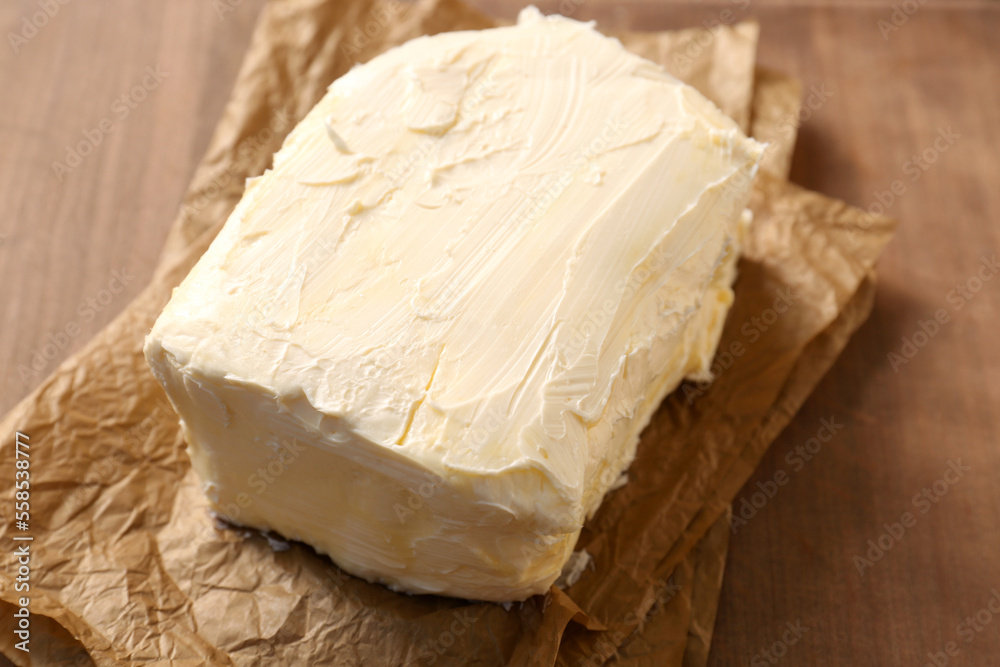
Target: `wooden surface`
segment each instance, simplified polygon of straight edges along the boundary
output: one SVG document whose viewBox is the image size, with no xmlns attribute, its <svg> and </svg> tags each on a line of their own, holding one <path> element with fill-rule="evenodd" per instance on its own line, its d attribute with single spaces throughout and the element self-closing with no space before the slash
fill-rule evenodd
<svg viewBox="0 0 1000 667">
<path fill-rule="evenodd" d="M 805 120 L 793 168 L 794 182 L 867 208 L 899 180 L 889 212 L 902 222 L 881 263 L 878 295 L 872 317 L 770 452 L 736 504 L 783 471 L 789 480 L 733 535 L 710 664 L 774 664 L 761 652 L 772 647 L 776 663 L 840 665 L 924 664 L 932 653 L 954 665 L 999 664 L 1000 618 L 986 609 L 994 590 L 1000 591 L 1000 418 L 1000 279 L 982 262 L 1000 254 L 1000 6 L 988 2 L 926 3 L 884 40 L 878 22 L 892 20 L 890 3 L 754 1 L 744 12 L 742 2 L 653 3 L 573 2 L 573 16 L 616 28 L 667 29 L 717 20 L 726 8 L 761 22 L 760 63 L 797 75 L 809 91 L 833 91 Z M 8 41 L 0 49 L 0 141 L 4 148 L 0 161 L 0 410 L 7 410 L 124 307 L 147 281 L 182 194 L 225 102 L 262 0 L 231 0 L 232 10 L 222 15 L 206 0 L 74 2 L 64 6 L 15 53 L 8 33 L 22 31 L 22 19 L 41 11 L 35 2 L 19 0 L 0 5 L 0 24 Z M 794 452 L 818 433 L 824 418 L 844 426 L 808 462 Z M 57 174 L 53 162 L 67 163 L 67 148 L 98 134 L 104 138 L 70 173 Z M 143 83 L 147 66 L 167 73 L 159 82 L 147 77 L 144 99 L 124 114 L 119 97 Z M 474 4 L 497 16 L 512 18 L 519 4 L 510 0 L 480 0 Z M 859 574 L 859 561 L 880 538 L 890 549 Z M 948 318 L 931 337 L 917 334 L 938 310 Z M 787 622 L 808 629 L 792 644 L 782 645 Z M 937 484 L 951 463 L 962 465 L 962 476 Z M 912 157 L 925 151 L 935 162 L 915 172 Z M 892 527 L 908 511 L 914 517 L 910 527 Z M 927 344 L 905 350 L 902 337 Z M 916 352 L 905 364 L 888 356 Z M 937 502 L 919 498 L 925 486 Z M 886 523 L 900 538 L 884 536 Z"/>
</svg>

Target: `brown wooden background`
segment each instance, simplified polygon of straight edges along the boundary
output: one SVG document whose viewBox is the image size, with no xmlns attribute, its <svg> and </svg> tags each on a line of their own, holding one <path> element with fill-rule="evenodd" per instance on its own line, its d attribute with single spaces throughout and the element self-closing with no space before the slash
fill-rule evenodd
<svg viewBox="0 0 1000 667">
<path fill-rule="evenodd" d="M 772 450 L 737 502 L 783 469 L 791 479 L 732 539 L 712 653 L 712 665 L 769 664 L 760 652 L 781 639 L 787 621 L 809 629 L 778 661 L 790 665 L 921 665 L 955 642 L 951 665 L 1000 665 L 1000 616 L 987 611 L 967 626 L 1000 588 L 1000 279 L 984 263 L 1000 252 L 1000 5 L 989 2 L 926 2 L 885 40 L 878 26 L 894 12 L 889 2 L 751 0 L 684 2 L 585 0 L 573 15 L 612 28 L 663 29 L 702 24 L 728 8 L 762 23 L 760 63 L 797 75 L 805 84 L 834 93 L 805 120 L 793 168 L 794 182 L 867 208 L 899 179 L 890 211 L 902 224 L 881 263 L 879 291 L 873 315 Z M 79 1 L 66 4 L 15 52 L 9 33 L 21 33 L 24 19 L 42 10 L 36 0 L 5 0 L 0 7 L 0 95 L 0 412 L 12 407 L 57 364 L 109 321 L 147 281 L 181 197 L 222 110 L 262 0 Z M 861 577 L 854 561 L 907 511 L 917 522 Z M 61 182 L 52 167 L 107 116 L 113 127 Z M 815 434 L 823 417 L 845 425 L 801 470 L 785 456 Z M 895 369 L 889 359 L 941 308 L 949 318 L 912 358 Z M 142 82 L 147 65 L 168 73 L 125 118 L 115 99 Z M 951 460 L 969 468 L 936 503 L 914 504 L 914 496 L 943 478 Z M 490 14 L 512 19 L 521 3 L 514 0 L 476 0 Z M 945 151 L 935 152 L 935 139 L 949 128 L 959 136 Z M 925 151 L 935 162 L 917 173 L 908 162 Z M 129 278 L 120 293 L 112 294 L 114 270 Z M 558 2 L 541 2 L 544 11 L 558 11 Z M 979 269 L 992 279 L 976 283 Z M 233 8 L 220 17 L 219 4 Z"/>
</svg>

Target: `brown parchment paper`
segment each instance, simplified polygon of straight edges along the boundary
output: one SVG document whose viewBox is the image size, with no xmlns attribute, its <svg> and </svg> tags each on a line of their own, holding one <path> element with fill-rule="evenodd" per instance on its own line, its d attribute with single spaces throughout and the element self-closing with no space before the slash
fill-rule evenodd
<svg viewBox="0 0 1000 667">
<path fill-rule="evenodd" d="M 702 667 L 707 664 L 728 549 L 729 529 L 728 524 L 729 509 L 719 517 L 695 548 L 691 550 L 677 566 L 670 579 L 679 590 L 675 595 L 648 614 L 636 633 L 618 646 L 610 662 L 614 664 L 647 665 L 682 664 L 686 667 Z M 769 143 L 761 163 L 761 168 L 783 179 L 787 178 L 797 133 L 801 103 L 801 85 L 792 77 L 758 67 L 755 74 L 749 129 L 752 136 Z M 683 650 L 683 661 L 678 659 Z"/>
<path fill-rule="evenodd" d="M 262 172 L 285 134 L 349 65 L 419 34 L 492 25 L 489 20 L 453 1 L 423 2 L 413 6 L 369 1 L 335 3 L 288 0 L 265 7 L 229 106 L 194 181 L 153 283 L 107 329 L 61 367 L 0 423 L 0 471 L 13 480 L 13 431 L 27 432 L 32 438 L 33 479 L 34 572 L 31 610 L 86 648 L 73 659 L 104 664 L 549 664 L 600 664 L 615 655 L 638 664 L 695 664 L 707 654 L 728 528 L 720 517 L 763 453 L 837 355 L 870 308 L 873 264 L 893 224 L 763 175 L 754 197 L 755 223 L 722 346 L 741 339 L 740 326 L 771 305 L 778 289 L 793 288 L 796 304 L 708 387 L 677 393 L 665 403 L 646 432 L 628 485 L 611 494 L 580 540 L 595 562 L 576 585 L 510 607 L 396 593 L 350 577 L 300 543 L 278 551 L 260 534 L 215 530 L 189 466 L 174 415 L 141 359 L 141 340 L 176 284 L 200 255 L 241 194 L 244 177 Z M 680 73 L 735 117 L 763 117 L 755 107 L 753 68 L 756 26 L 721 29 L 711 44 L 728 40 L 745 55 L 736 71 L 711 48 L 691 49 Z M 0 614 L 9 619 L 13 595 L 9 571 L 0 572 Z M 671 68 L 669 36 L 656 37 L 657 59 Z M 23 665 L 25 656 L 3 643 L 4 652 Z M 680 630 L 666 650 L 661 636 Z M 10 539 L 10 525 L 0 525 L 0 539 Z"/>
</svg>

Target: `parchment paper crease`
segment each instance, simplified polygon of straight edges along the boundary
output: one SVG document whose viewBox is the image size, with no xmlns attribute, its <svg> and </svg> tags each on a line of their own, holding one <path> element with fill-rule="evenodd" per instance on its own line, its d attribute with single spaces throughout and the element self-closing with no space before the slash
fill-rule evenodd
<svg viewBox="0 0 1000 667">
<path fill-rule="evenodd" d="M 348 576 L 306 546 L 214 526 L 187 460 L 175 416 L 141 358 L 142 339 L 176 285 L 206 247 L 241 195 L 245 177 L 261 173 L 291 127 L 351 65 L 419 34 L 492 26 L 495 22 L 452 0 L 417 2 L 275 0 L 264 9 L 227 110 L 194 180 L 151 284 L 119 317 L 0 422 L 0 476 L 13 480 L 14 430 L 31 436 L 34 574 L 31 593 L 36 635 L 46 644 L 30 655 L 13 650 L 10 627 L 15 595 L 10 572 L 0 570 L 0 650 L 20 664 L 288 664 L 441 665 L 556 664 L 701 665 L 706 663 L 728 539 L 727 508 L 769 444 L 784 427 L 871 309 L 874 265 L 895 224 L 784 182 L 794 141 L 799 99 L 799 84 L 775 73 L 754 70 L 757 25 L 745 24 L 708 31 L 618 35 L 626 45 L 692 83 L 758 137 L 772 141 L 752 202 L 756 217 L 720 350 L 744 348 L 710 386 L 687 385 L 667 399 L 644 434 L 628 485 L 610 494 L 579 540 L 595 561 L 575 585 L 510 607 L 427 596 L 409 597 Z M 743 326 L 765 313 L 782 294 L 793 306 L 751 341 Z M 10 540 L 11 525 L 0 524 L 0 539 Z"/>
</svg>

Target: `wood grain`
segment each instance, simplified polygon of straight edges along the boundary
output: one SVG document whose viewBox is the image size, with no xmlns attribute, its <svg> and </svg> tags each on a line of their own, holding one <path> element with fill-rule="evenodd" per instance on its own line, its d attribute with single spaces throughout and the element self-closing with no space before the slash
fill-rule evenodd
<svg viewBox="0 0 1000 667">
<path fill-rule="evenodd" d="M 4 100 L 0 111 L 0 269 L 0 317 L 0 411 L 6 412 L 61 362 L 109 322 L 148 281 L 193 170 L 205 148 L 227 98 L 262 0 L 243 0 L 221 16 L 209 1 L 185 0 L 157 3 L 123 1 L 51 3 L 59 9 L 49 19 L 37 1 L 19 1 L 0 4 L 0 85 Z M 52 164 L 73 164 L 69 150 L 89 153 L 67 174 Z M 12 43 L 10 34 L 30 36 L 25 42 Z M 147 74 L 147 67 L 159 71 L 159 82 Z M 24 21 L 33 21 L 43 27 L 26 29 Z"/>
<path fill-rule="evenodd" d="M 927 3 L 884 39 L 878 21 L 891 19 L 891 3 L 755 1 L 743 12 L 741 2 L 572 2 L 573 16 L 611 28 L 668 29 L 718 20 L 726 8 L 762 23 L 760 63 L 802 78 L 808 108 L 792 170 L 794 182 L 867 208 L 882 200 L 902 225 L 882 261 L 875 311 L 806 405 L 774 446 L 736 502 L 737 508 L 782 470 L 790 479 L 733 536 L 709 664 L 769 664 L 762 651 L 781 641 L 787 622 L 809 628 L 793 645 L 775 647 L 782 665 L 922 664 L 955 642 L 950 664 L 993 664 L 1000 653 L 1000 620 L 988 611 L 966 626 L 1000 588 L 1000 458 L 998 412 L 1000 405 L 1000 279 L 987 263 L 1000 252 L 1000 41 L 1000 6 L 990 2 Z M 105 0 L 99 3 L 69 2 L 15 53 L 8 40 L 0 57 L 0 136 L 5 149 L 0 160 L 0 314 L 0 410 L 6 410 L 125 306 L 147 281 L 189 178 L 222 109 L 262 0 L 231 0 L 233 10 L 222 15 L 206 0 L 137 3 Z M 62 181 L 52 169 L 106 117 L 114 127 Z M 883 556 L 859 574 L 857 561 L 907 511 L 915 520 Z M 142 82 L 147 65 L 169 74 L 121 119 L 114 100 Z M 22 30 L 22 19 L 40 11 L 38 3 L 20 0 L 0 6 L 3 34 Z M 794 450 L 817 435 L 824 418 L 844 426 L 807 461 Z M 949 461 L 968 468 L 936 503 L 918 497 L 949 471 Z M 494 15 L 511 19 L 521 4 L 507 0 L 479 0 L 476 5 Z M 924 342 L 921 331 L 939 310 L 948 318 L 920 348 L 905 348 L 902 338 Z M 131 277 L 118 294 L 110 294 L 115 269 Z M 34 353 L 52 353 L 38 373 L 30 372 Z M 57 346 L 70 323 L 80 330 Z M 912 161 L 926 152 L 926 172 Z"/>
</svg>

